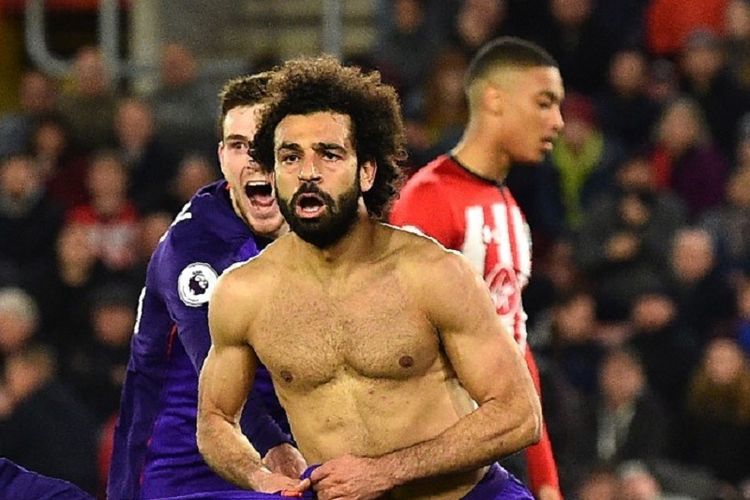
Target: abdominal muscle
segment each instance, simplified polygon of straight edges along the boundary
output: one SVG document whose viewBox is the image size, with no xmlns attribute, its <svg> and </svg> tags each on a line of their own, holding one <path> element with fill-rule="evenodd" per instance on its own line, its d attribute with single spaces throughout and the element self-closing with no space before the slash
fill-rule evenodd
<svg viewBox="0 0 750 500">
<path fill-rule="evenodd" d="M 295 439 L 308 463 L 318 463 L 347 454 L 369 457 L 376 457 L 434 438 L 474 408 L 471 399 L 453 376 L 447 378 L 444 371 L 436 367 L 421 375 L 403 380 L 365 378 L 349 367 L 341 369 L 333 379 L 311 390 L 297 391 L 293 388 L 278 387 L 279 396 L 287 412 Z M 478 482 L 485 468 L 467 473 L 454 474 L 412 483 L 394 490 L 385 498 L 436 499 L 458 499 Z"/>
</svg>

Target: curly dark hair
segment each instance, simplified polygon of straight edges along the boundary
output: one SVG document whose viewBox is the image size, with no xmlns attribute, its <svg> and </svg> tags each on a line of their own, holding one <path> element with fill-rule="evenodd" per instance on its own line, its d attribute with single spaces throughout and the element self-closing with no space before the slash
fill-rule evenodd
<svg viewBox="0 0 750 500">
<path fill-rule="evenodd" d="M 288 61 L 274 70 L 268 89 L 272 96 L 267 107 L 263 110 L 258 130 L 254 139 L 254 155 L 260 163 L 270 169 L 274 166 L 274 132 L 280 121 L 288 115 L 305 115 L 322 111 L 327 111 L 349 116 L 352 124 L 351 138 L 360 165 L 366 161 L 373 161 L 377 166 L 376 176 L 372 188 L 363 194 L 364 201 L 370 216 L 382 218 L 398 189 L 402 179 L 399 162 L 405 158 L 405 138 L 399 99 L 394 88 L 382 82 L 378 72 L 364 73 L 359 67 L 342 65 L 333 57 L 323 56 L 312 58 L 301 58 Z"/>
<path fill-rule="evenodd" d="M 241 106 L 252 106 L 260 103 L 269 98 L 267 86 L 271 78 L 271 72 L 267 71 L 258 74 L 241 76 L 228 80 L 222 88 L 219 94 L 221 113 L 219 118 L 218 127 L 219 136 L 223 138 L 223 127 L 226 116 L 231 109 Z"/>
</svg>

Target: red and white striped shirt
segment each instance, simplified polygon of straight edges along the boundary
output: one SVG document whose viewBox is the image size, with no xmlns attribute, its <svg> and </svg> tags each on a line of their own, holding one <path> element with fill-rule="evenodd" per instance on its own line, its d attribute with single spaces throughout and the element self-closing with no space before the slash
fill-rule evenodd
<svg viewBox="0 0 750 500">
<path fill-rule="evenodd" d="M 526 348 L 526 314 L 522 306 L 521 292 L 528 282 L 531 274 L 531 241 L 529 228 L 519 207 L 508 189 L 504 186 L 471 173 L 450 156 L 445 155 L 437 158 L 416 173 L 403 188 L 391 214 L 391 222 L 395 225 L 414 228 L 434 238 L 448 248 L 462 252 L 482 275 L 488 285 L 498 313 L 504 325 L 513 335 L 524 355 L 537 390 L 540 390 L 538 374 L 532 352 Z M 549 437 L 544 428 L 540 442 L 528 448 L 526 455 L 530 485 L 537 495 L 542 487 L 549 487 L 559 492 L 559 480 Z"/>
<path fill-rule="evenodd" d="M 531 272 L 531 241 L 529 228 L 524 216 L 508 188 L 473 174 L 447 154 L 437 158 L 416 173 L 406 184 L 393 208 L 390 219 L 394 225 L 414 228 L 435 239 L 448 248 L 457 250 L 464 254 L 486 281 L 503 324 L 512 334 L 523 351 L 526 344 L 526 314 L 522 306 L 521 292 L 528 282 Z"/>
</svg>

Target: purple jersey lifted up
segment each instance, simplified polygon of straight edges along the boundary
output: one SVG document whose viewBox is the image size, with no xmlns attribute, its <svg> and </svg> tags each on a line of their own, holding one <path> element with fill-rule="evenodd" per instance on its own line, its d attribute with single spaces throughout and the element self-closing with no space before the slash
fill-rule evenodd
<svg viewBox="0 0 750 500">
<path fill-rule="evenodd" d="M 176 217 L 152 256 L 138 306 L 138 317 L 131 346 L 131 353 L 114 440 L 114 448 L 108 483 L 108 496 L 111 500 L 173 497 L 204 492 L 233 490 L 237 488 L 219 477 L 206 465 L 197 448 L 196 429 L 198 374 L 210 347 L 207 314 L 207 305 L 212 287 L 221 272 L 231 265 L 255 256 L 263 244 L 234 212 L 225 180 L 201 188 Z M 262 456 L 272 447 L 291 441 L 286 417 L 275 396 L 268 372 L 261 366 L 242 416 L 242 429 Z"/>
</svg>

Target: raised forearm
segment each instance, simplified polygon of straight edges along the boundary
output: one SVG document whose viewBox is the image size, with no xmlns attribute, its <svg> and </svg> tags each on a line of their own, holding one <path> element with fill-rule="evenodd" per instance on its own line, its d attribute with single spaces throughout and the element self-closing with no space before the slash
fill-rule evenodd
<svg viewBox="0 0 750 500">
<path fill-rule="evenodd" d="M 197 427 L 197 441 L 199 449 L 207 464 L 218 474 L 230 482 L 246 489 L 258 490 L 261 476 L 269 472 L 262 466 L 260 456 L 247 439 L 242 433 L 238 423 L 229 421 L 221 415 L 214 413 L 199 411 Z"/>
<path fill-rule="evenodd" d="M 508 401 L 490 400 L 485 402 L 475 411 L 463 417 L 455 424 L 434 438 L 393 452 L 378 458 L 377 461 L 392 475 L 396 485 L 404 484 L 415 479 L 474 469 L 491 463 L 496 460 L 516 452 L 539 440 L 542 418 L 538 397 L 532 390 L 514 400 L 509 408 Z"/>
</svg>

